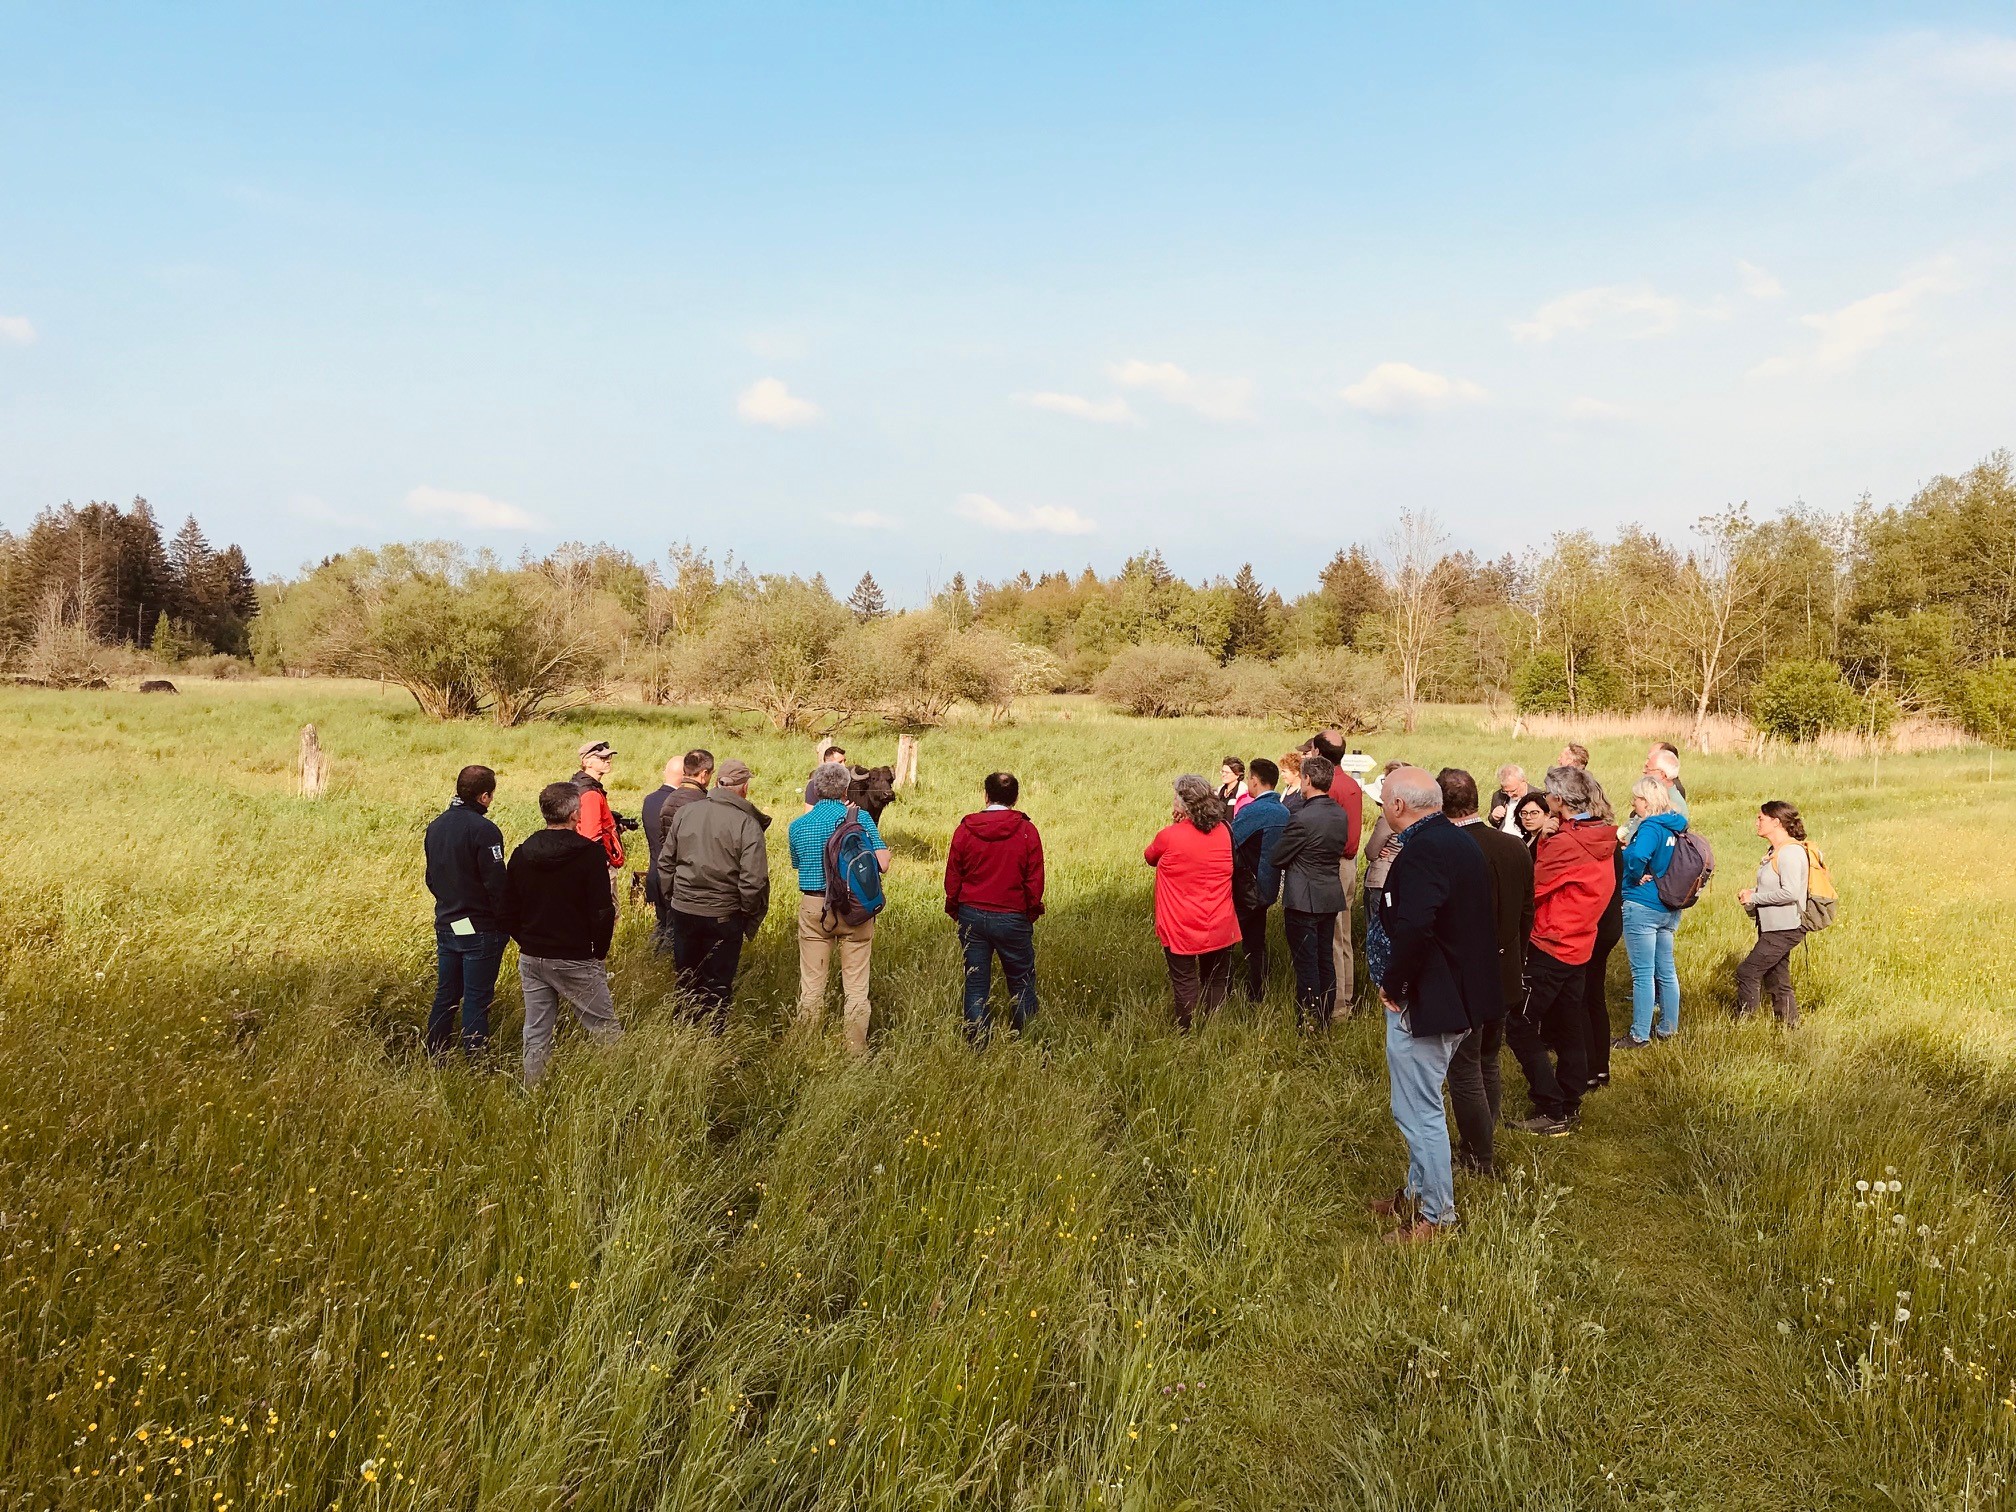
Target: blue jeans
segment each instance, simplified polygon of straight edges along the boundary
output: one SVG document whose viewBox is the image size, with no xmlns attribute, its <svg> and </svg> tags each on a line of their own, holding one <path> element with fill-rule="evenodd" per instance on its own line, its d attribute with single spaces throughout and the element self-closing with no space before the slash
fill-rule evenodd
<svg viewBox="0 0 2016 1512">
<path fill-rule="evenodd" d="M 1012 1028 L 1020 1033 L 1037 1012 L 1033 923 L 1026 915 L 960 907 L 956 922 L 964 959 L 963 1007 L 966 1033 L 975 1045 L 985 1045 L 989 1034 L 989 1002 L 993 959 L 998 955 L 1012 1002 Z"/>
<path fill-rule="evenodd" d="M 1681 913 L 1628 898 L 1623 902 L 1624 941 L 1632 972 L 1633 990 L 1632 1038 L 1644 1042 L 1653 1032 L 1655 1001 L 1661 1010 L 1662 1036 L 1678 1032 L 1680 997 L 1675 960 L 1675 932 Z"/>
<path fill-rule="evenodd" d="M 431 1055 L 445 1054 L 453 1041 L 459 1006 L 464 1054 L 474 1057 L 488 1044 L 488 1014 L 508 938 L 504 933 L 480 931 L 460 936 L 445 925 L 437 923 L 437 989 L 430 1012 L 424 1046 Z"/>
<path fill-rule="evenodd" d="M 1421 1218 L 1440 1224 L 1453 1222 L 1456 1216 L 1451 1145 L 1444 1109 L 1443 1091 L 1452 1058 L 1464 1037 L 1461 1033 L 1414 1037 L 1404 1025 L 1405 1015 L 1388 1010 L 1386 1047 L 1391 1093 L 1391 1112 L 1407 1144 L 1410 1159 L 1405 1194 L 1417 1203 Z"/>
</svg>

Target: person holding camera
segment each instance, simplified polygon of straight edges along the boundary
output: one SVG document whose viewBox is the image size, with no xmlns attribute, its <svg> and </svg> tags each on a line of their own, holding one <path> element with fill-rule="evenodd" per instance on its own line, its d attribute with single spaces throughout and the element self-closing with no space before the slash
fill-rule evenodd
<svg viewBox="0 0 2016 1512">
<path fill-rule="evenodd" d="M 579 747 L 580 768 L 570 780 L 581 798 L 576 825 L 577 833 L 601 845 L 608 866 L 612 902 L 620 909 L 621 900 L 619 884 L 626 858 L 621 836 L 623 832 L 638 829 L 638 821 L 617 814 L 610 806 L 602 780 L 612 771 L 616 749 L 606 741 L 594 740 Z"/>
</svg>

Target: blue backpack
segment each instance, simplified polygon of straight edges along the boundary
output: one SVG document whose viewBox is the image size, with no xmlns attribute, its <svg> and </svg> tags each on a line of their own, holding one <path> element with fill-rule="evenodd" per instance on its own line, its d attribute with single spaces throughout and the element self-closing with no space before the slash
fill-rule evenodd
<svg viewBox="0 0 2016 1512">
<path fill-rule="evenodd" d="M 849 803 L 844 818 L 828 838 L 824 846 L 825 906 L 841 926 L 851 928 L 872 920 L 885 906 L 881 866 L 855 806 Z"/>
</svg>

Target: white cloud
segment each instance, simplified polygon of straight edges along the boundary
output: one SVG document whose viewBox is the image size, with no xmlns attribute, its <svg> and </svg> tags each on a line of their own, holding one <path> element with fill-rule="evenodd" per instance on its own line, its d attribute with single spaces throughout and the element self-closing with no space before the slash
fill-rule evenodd
<svg viewBox="0 0 2016 1512">
<path fill-rule="evenodd" d="M 1919 307 L 1930 297 L 1953 291 L 1960 286 L 1950 259 L 1942 259 L 1926 272 L 1906 279 L 1896 287 L 1853 302 L 1834 311 L 1805 315 L 1800 323 L 1817 333 L 1817 340 L 1804 352 L 1776 356 L 1751 369 L 1751 377 L 1775 377 L 1802 369 L 1836 371 L 1852 366 L 1861 356 L 1914 325 Z"/>
<path fill-rule="evenodd" d="M 1596 426 L 1614 425 L 1632 419 L 1632 412 L 1624 406 L 1592 397 L 1581 396 L 1572 400 L 1567 407 L 1566 413 L 1570 420 L 1583 425 Z"/>
<path fill-rule="evenodd" d="M 36 328 L 28 318 L 20 316 L 0 316 L 0 341 L 21 345 L 31 344 L 38 338 Z"/>
<path fill-rule="evenodd" d="M 899 522 L 891 516 L 872 510 L 862 510 L 849 512 L 829 512 L 826 517 L 833 523 L 855 529 L 874 530 L 894 530 Z"/>
<path fill-rule="evenodd" d="M 1959 180 L 1989 171 L 2016 159 L 2016 38 L 2003 34 L 1946 34 L 1920 31 L 1875 39 L 1834 57 L 1730 80 L 1715 117 L 1732 123 L 1740 138 L 1777 147 L 1791 141 L 1841 149 L 1846 172 L 1903 174 L 1916 183 Z"/>
<path fill-rule="evenodd" d="M 1630 339 L 1666 336 L 1679 328 L 1686 311 L 1681 301 L 1642 284 L 1594 286 L 1566 294 L 1544 303 L 1530 318 L 1510 325 L 1515 339 L 1527 342 L 1547 342 L 1566 332 L 1581 332 L 1607 328 Z"/>
<path fill-rule="evenodd" d="M 425 485 L 413 488 L 404 501 L 410 509 L 422 514 L 448 517 L 473 528 L 493 530 L 535 529 L 541 523 L 525 510 L 480 493 L 445 490 Z"/>
<path fill-rule="evenodd" d="M 745 422 L 783 429 L 801 427 L 822 419 L 824 412 L 817 404 L 793 394 L 781 379 L 763 378 L 750 385 L 737 399 L 737 412 Z"/>
<path fill-rule="evenodd" d="M 1227 421 L 1249 418 L 1252 380 L 1242 377 L 1221 378 L 1192 374 L 1174 363 L 1131 359 L 1107 365 L 1108 376 L 1125 387 L 1142 389 L 1212 420 Z"/>
<path fill-rule="evenodd" d="M 983 494 L 967 493 L 958 497 L 955 508 L 962 518 L 995 530 L 1023 533 L 1031 532 L 1070 536 L 1092 533 L 1096 528 L 1095 523 L 1070 507 L 1046 505 L 1012 509 Z"/>
<path fill-rule="evenodd" d="M 1403 362 L 1385 362 L 1374 367 L 1361 380 L 1341 390 L 1341 397 L 1353 407 L 1379 414 L 1442 409 L 1453 405 L 1482 402 L 1488 398 L 1487 392 L 1475 382 L 1428 371 Z"/>
<path fill-rule="evenodd" d="M 1762 300 L 1776 299 L 1783 294 L 1783 286 L 1779 279 L 1764 269 L 1746 260 L 1738 259 L 1736 263 L 1743 293 L 1752 298 Z"/>
<path fill-rule="evenodd" d="M 1117 396 L 1108 400 L 1097 400 L 1070 393 L 1044 391 L 1017 397 L 1021 402 L 1033 408 L 1066 415 L 1097 424 L 1121 424 L 1136 423 L 1138 418 L 1124 397 Z"/>
</svg>

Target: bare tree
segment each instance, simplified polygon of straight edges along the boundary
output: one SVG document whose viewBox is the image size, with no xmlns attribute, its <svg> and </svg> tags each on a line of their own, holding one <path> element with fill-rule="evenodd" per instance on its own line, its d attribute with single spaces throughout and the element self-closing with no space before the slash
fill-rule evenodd
<svg viewBox="0 0 2016 1512">
<path fill-rule="evenodd" d="M 1401 510 L 1396 525 L 1386 538 L 1387 638 L 1399 678 L 1404 731 L 1410 733 L 1415 729 L 1421 681 L 1449 616 L 1449 606 L 1438 569 L 1444 537 L 1434 514 Z"/>
<path fill-rule="evenodd" d="M 1646 651 L 1671 671 L 1674 685 L 1693 702 L 1694 716 L 1690 742 L 1699 748 L 1707 721 L 1719 698 L 1760 651 L 1777 597 L 1778 563 L 1743 505 L 1700 518 L 1693 530 L 1699 541 L 1668 589 L 1649 607 L 1655 634 L 1646 638 Z"/>
</svg>

